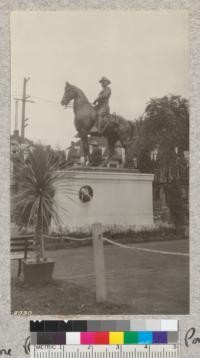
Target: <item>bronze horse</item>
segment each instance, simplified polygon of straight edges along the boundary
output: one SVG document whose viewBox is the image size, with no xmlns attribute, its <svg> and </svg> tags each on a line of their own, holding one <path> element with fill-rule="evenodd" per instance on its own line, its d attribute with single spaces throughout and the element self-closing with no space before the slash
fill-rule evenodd
<svg viewBox="0 0 200 358">
<path fill-rule="evenodd" d="M 90 155 L 88 141 L 88 135 L 95 124 L 97 120 L 97 114 L 95 109 L 96 108 L 92 106 L 82 90 L 77 87 L 66 82 L 64 93 L 63 97 L 60 104 L 66 107 L 72 99 L 73 101 L 73 107 L 75 118 L 74 123 L 82 142 L 85 161 L 90 161 Z M 134 123 L 125 119 L 120 116 L 112 114 L 108 116 L 102 117 L 100 125 L 101 131 L 100 135 L 102 135 L 107 138 L 108 144 L 109 158 L 111 158 L 115 152 L 115 145 L 117 141 L 120 141 L 122 146 L 125 150 L 125 167 L 134 167 L 134 163 L 133 159 L 134 153 L 134 134 L 135 130 Z"/>
</svg>

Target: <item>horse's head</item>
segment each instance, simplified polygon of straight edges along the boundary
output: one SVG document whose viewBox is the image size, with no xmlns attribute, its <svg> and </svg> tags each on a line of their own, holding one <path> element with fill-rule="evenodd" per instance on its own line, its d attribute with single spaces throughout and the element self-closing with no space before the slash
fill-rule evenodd
<svg viewBox="0 0 200 358">
<path fill-rule="evenodd" d="M 66 106 L 67 106 L 72 99 L 74 99 L 75 95 L 75 92 L 73 86 L 71 85 L 67 82 L 66 81 L 64 93 L 63 97 L 61 101 L 61 105 Z"/>
</svg>

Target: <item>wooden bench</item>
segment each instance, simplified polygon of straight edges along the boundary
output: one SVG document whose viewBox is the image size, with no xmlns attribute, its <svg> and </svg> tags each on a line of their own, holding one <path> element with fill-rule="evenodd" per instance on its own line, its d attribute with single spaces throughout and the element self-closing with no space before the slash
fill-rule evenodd
<svg viewBox="0 0 200 358">
<path fill-rule="evenodd" d="M 20 276 L 22 269 L 22 262 L 23 258 L 25 261 L 28 257 L 29 252 L 33 251 L 34 250 L 33 241 L 33 235 L 23 235 L 21 236 L 11 237 L 11 243 L 10 241 L 11 249 L 11 260 L 18 260 L 18 277 Z"/>
</svg>

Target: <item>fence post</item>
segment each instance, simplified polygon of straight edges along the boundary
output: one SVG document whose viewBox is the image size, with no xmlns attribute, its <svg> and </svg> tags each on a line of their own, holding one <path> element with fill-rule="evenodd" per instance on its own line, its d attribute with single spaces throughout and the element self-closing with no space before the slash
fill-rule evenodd
<svg viewBox="0 0 200 358">
<path fill-rule="evenodd" d="M 94 223 L 92 226 L 93 249 L 94 251 L 94 265 L 95 269 L 96 285 L 96 301 L 98 302 L 102 302 L 106 301 L 107 297 L 106 282 L 105 272 L 104 251 L 102 233 L 102 227 L 101 223 Z"/>
</svg>

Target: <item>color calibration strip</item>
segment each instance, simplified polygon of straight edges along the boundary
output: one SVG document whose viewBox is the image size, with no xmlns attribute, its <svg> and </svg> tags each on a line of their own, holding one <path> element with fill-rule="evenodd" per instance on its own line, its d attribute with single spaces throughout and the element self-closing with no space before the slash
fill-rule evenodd
<svg viewBox="0 0 200 358">
<path fill-rule="evenodd" d="M 178 324 L 178 320 L 148 320 L 144 321 L 138 320 L 132 321 L 31 321 L 30 325 L 31 331 L 31 344 L 34 345 L 136 345 L 171 344 L 177 344 L 179 340 Z M 37 327 L 39 327 L 40 331 L 36 331 Z"/>
<path fill-rule="evenodd" d="M 178 343 L 178 332 L 150 332 L 152 331 L 138 332 L 130 331 L 128 332 L 70 332 L 66 333 L 62 332 L 37 332 L 31 332 L 31 344 L 36 345 L 72 345 L 99 345 L 103 344 L 105 345 L 144 344 L 174 344 Z"/>
<path fill-rule="evenodd" d="M 144 320 L 140 319 L 136 319 L 134 320 L 65 320 L 52 320 L 30 321 L 30 332 L 98 332 L 105 331 L 110 332 L 141 331 L 169 331 L 178 332 L 178 321 L 173 319 L 169 320 L 163 319 L 164 320 L 154 319 L 148 319 Z"/>
</svg>

